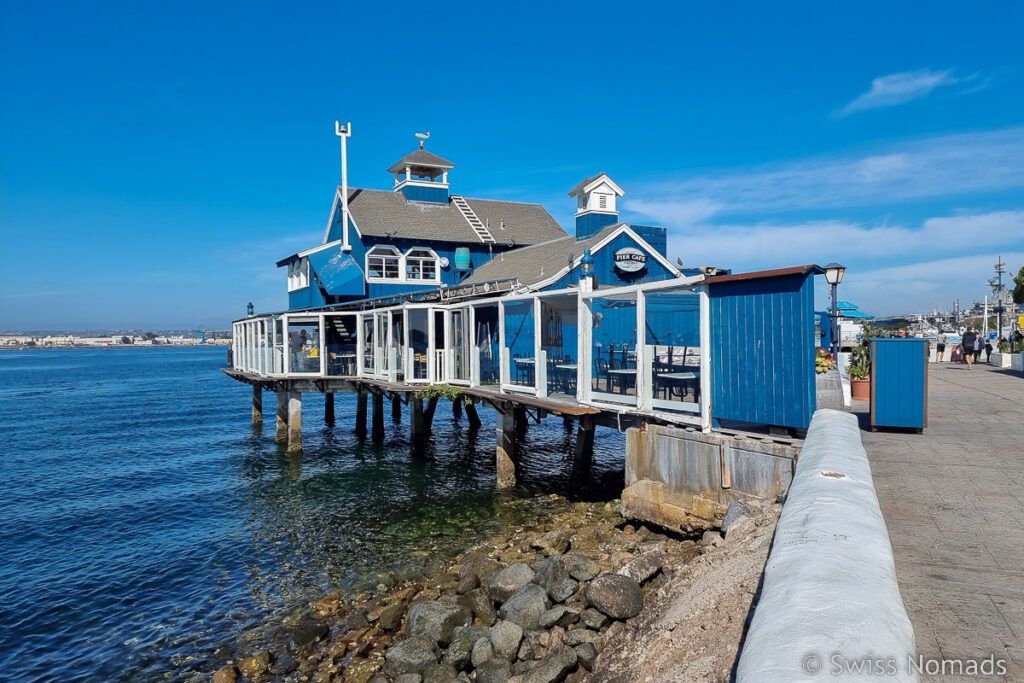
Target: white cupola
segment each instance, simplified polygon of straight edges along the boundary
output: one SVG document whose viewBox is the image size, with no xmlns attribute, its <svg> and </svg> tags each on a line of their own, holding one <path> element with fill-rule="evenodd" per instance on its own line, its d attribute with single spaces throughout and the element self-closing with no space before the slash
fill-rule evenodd
<svg viewBox="0 0 1024 683">
<path fill-rule="evenodd" d="M 577 198 L 576 225 L 577 240 L 588 237 L 607 226 L 618 222 L 618 212 L 616 206 L 617 198 L 624 196 L 624 191 L 604 172 L 595 176 L 585 179 L 569 192 L 569 196 Z"/>
</svg>

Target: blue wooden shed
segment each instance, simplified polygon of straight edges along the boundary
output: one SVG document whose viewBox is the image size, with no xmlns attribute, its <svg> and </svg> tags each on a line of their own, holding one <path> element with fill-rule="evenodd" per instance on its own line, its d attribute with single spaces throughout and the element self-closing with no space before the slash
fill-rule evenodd
<svg viewBox="0 0 1024 683">
<path fill-rule="evenodd" d="M 880 426 L 916 429 L 920 433 L 927 425 L 927 389 L 928 339 L 910 338 L 871 338 L 870 343 L 871 369 L 871 399 L 870 420 L 873 430 Z"/>
</svg>

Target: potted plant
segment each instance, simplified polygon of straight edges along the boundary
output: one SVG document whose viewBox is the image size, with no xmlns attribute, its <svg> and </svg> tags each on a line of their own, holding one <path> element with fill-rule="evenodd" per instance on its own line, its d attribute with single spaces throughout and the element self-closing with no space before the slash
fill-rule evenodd
<svg viewBox="0 0 1024 683">
<path fill-rule="evenodd" d="M 869 347 L 865 342 L 852 349 L 849 370 L 849 375 L 851 379 L 851 396 L 853 400 L 866 401 L 870 400 L 870 360 Z"/>
</svg>

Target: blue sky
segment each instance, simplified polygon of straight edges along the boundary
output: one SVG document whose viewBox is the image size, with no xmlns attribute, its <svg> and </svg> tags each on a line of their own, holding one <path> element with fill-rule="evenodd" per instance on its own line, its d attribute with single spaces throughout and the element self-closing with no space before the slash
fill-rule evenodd
<svg viewBox="0 0 1024 683">
<path fill-rule="evenodd" d="M 675 3 L 657 7 L 611 4 L 303 3 L 3 3 L 0 9 L 0 329 L 224 326 L 252 300 L 260 311 L 285 307 L 284 277 L 273 260 L 319 242 L 339 174 L 334 119 L 351 120 L 350 181 L 354 186 L 389 188 L 385 167 L 414 147 L 413 131 L 431 130 L 430 149 L 454 161 L 453 189 L 466 195 L 541 202 L 567 228 L 575 207 L 565 193 L 584 177 L 605 170 L 624 188 L 623 219 L 670 227 L 670 251 L 688 264 L 717 264 L 743 270 L 837 260 L 850 267 L 842 295 L 874 313 L 895 313 L 981 297 L 998 253 L 1015 273 L 1024 260 L 1024 10 L 1017 3 Z"/>
</svg>

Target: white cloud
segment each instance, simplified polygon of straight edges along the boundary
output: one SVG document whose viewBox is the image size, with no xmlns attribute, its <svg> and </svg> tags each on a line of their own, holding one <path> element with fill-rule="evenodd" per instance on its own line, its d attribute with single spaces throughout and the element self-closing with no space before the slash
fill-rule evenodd
<svg viewBox="0 0 1024 683">
<path fill-rule="evenodd" d="M 873 79 L 870 89 L 849 103 L 838 112 L 838 116 L 845 116 L 855 112 L 898 105 L 926 97 L 939 88 L 948 87 L 974 80 L 975 76 L 958 77 L 950 70 L 941 70 L 922 69 L 890 74 Z"/>
<path fill-rule="evenodd" d="M 829 209 L 899 203 L 914 200 L 957 197 L 1024 187 L 1024 126 L 992 131 L 946 135 L 894 144 L 856 156 L 814 158 L 790 163 L 727 171 L 673 181 L 657 181 L 633 186 L 623 203 L 624 210 L 656 219 L 671 227 L 684 227 L 716 215 L 811 209 Z"/>
</svg>

